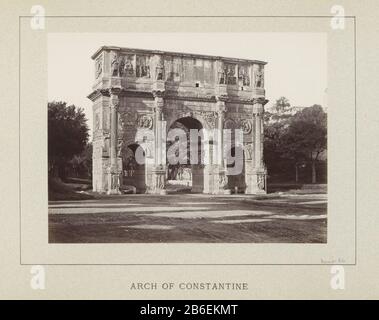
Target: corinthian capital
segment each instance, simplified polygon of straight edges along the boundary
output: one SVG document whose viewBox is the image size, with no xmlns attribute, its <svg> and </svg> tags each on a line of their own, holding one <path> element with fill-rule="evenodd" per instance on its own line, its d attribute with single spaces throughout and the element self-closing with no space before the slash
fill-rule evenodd
<svg viewBox="0 0 379 320">
<path fill-rule="evenodd" d="M 118 108 L 119 104 L 119 96 L 121 92 L 121 89 L 116 87 L 111 87 L 113 88 L 108 89 L 110 99 L 110 103 L 111 107 L 113 107 Z"/>
<path fill-rule="evenodd" d="M 111 101 L 110 105 L 112 109 L 113 108 L 118 109 L 119 107 L 119 99 L 118 95 L 112 94 L 110 97 L 110 103 Z"/>
<path fill-rule="evenodd" d="M 262 116 L 264 112 L 264 108 L 262 104 L 254 104 L 253 109 L 253 114 L 258 116 Z"/>
<path fill-rule="evenodd" d="M 215 97 L 217 102 L 224 102 L 228 101 L 229 97 L 226 95 L 218 95 Z"/>
<path fill-rule="evenodd" d="M 225 114 L 227 109 L 226 110 L 226 105 L 224 100 L 217 99 L 217 114 L 219 117 L 224 115 Z"/>
<path fill-rule="evenodd" d="M 261 104 L 263 106 L 269 102 L 269 100 L 268 100 L 263 97 L 258 97 L 260 98 L 254 98 L 253 100 L 253 104 Z"/>
<path fill-rule="evenodd" d="M 119 96 L 121 92 L 121 88 L 116 86 L 117 87 L 113 87 L 109 88 L 109 95 L 115 95 Z"/>
<path fill-rule="evenodd" d="M 160 90 L 153 90 L 152 93 L 154 98 L 163 98 L 165 93 L 164 91 Z"/>
<path fill-rule="evenodd" d="M 220 108 L 217 110 L 217 116 L 220 117 L 225 117 L 226 111 L 226 106 L 224 106 Z"/>
<path fill-rule="evenodd" d="M 263 115 L 264 111 L 264 105 L 269 101 L 263 97 L 258 97 L 260 98 L 254 98 L 253 101 L 253 114 L 260 115 L 260 116 Z"/>
<path fill-rule="evenodd" d="M 159 116 L 161 116 L 163 111 L 163 105 L 159 104 L 157 104 L 154 109 L 155 113 Z"/>
</svg>

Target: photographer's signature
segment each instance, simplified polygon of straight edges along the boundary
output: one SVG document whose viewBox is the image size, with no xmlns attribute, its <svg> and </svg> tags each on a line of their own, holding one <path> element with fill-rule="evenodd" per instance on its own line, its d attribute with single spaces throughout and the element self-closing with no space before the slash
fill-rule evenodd
<svg viewBox="0 0 379 320">
<path fill-rule="evenodd" d="M 326 258 L 321 258 L 321 263 L 326 264 L 343 264 L 347 261 L 343 258 L 328 257 Z"/>
</svg>

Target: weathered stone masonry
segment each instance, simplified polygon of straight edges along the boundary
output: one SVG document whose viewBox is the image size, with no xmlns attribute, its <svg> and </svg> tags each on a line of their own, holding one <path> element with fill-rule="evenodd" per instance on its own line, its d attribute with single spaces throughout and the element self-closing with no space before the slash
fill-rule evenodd
<svg viewBox="0 0 379 320">
<path fill-rule="evenodd" d="M 166 149 L 160 138 L 160 130 L 168 130 L 173 123 L 179 119 L 190 117 L 200 122 L 202 127 L 208 129 L 228 128 L 233 129 L 239 128 L 243 130 L 244 173 L 241 180 L 226 175 L 225 163 L 203 165 L 200 172 L 202 176 L 193 186 L 193 190 L 214 194 L 228 194 L 233 187 L 248 194 L 266 193 L 266 177 L 267 173 L 263 160 L 263 119 L 264 107 L 266 103 L 264 85 L 264 62 L 260 61 L 193 54 L 103 46 L 92 57 L 95 63 L 95 80 L 92 93 L 87 97 L 93 101 L 93 191 L 118 194 L 123 183 L 133 185 L 141 192 L 166 194 L 167 167 L 162 160 L 166 157 Z M 125 165 L 124 158 L 132 160 L 136 145 L 141 145 L 147 160 L 143 166 Z M 139 129 L 146 129 L 146 134 L 138 138 Z M 157 125 L 161 121 L 166 121 L 167 128 Z M 125 152 L 133 154 L 128 158 Z"/>
</svg>

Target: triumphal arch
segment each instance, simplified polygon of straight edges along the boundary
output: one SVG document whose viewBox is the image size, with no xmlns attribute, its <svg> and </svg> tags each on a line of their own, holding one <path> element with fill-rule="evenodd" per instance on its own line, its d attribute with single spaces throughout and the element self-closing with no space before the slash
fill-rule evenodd
<svg viewBox="0 0 379 320">
<path fill-rule="evenodd" d="M 170 184 L 185 182 L 193 192 L 200 192 L 212 194 L 228 194 L 236 192 L 243 192 L 247 194 L 261 194 L 266 192 L 266 177 L 267 173 L 263 160 L 263 119 L 264 107 L 266 103 L 264 85 L 264 65 L 267 63 L 262 61 L 193 54 L 103 46 L 92 57 L 95 67 L 95 80 L 92 93 L 87 97 L 93 101 L 93 191 L 111 194 L 121 193 L 125 188 L 132 187 L 136 192 L 165 194 Z M 184 130 L 187 135 L 195 129 L 212 132 L 207 143 L 203 143 L 199 135 L 200 157 L 202 152 L 221 155 L 217 162 L 191 162 L 192 154 L 178 164 L 167 161 L 168 147 L 180 142 L 176 140 L 167 140 L 167 133 L 174 128 Z M 236 174 L 230 174 L 228 155 L 234 156 L 238 153 L 242 155 L 243 168 Z M 236 143 L 231 133 L 229 151 L 225 152 L 225 128 L 238 133 L 242 140 Z M 219 138 L 216 143 L 211 139 L 216 131 Z M 142 162 L 136 160 L 137 156 L 144 158 Z"/>
</svg>

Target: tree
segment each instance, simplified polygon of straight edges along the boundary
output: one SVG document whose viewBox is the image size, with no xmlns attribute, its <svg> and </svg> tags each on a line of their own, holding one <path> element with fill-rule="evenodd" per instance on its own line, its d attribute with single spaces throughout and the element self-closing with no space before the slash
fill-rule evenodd
<svg viewBox="0 0 379 320">
<path fill-rule="evenodd" d="M 65 178 L 65 168 L 67 164 L 75 155 L 79 155 L 84 149 L 88 140 L 88 127 L 87 127 L 85 115 L 82 109 L 73 105 L 67 106 L 66 102 L 57 102 L 53 101 L 48 103 L 48 151 L 49 175 L 56 177 Z"/>
<path fill-rule="evenodd" d="M 283 96 L 276 100 L 276 101 L 272 108 L 274 112 L 275 113 L 279 115 L 285 114 L 286 112 L 291 110 L 291 106 L 289 101 L 285 96 L 284 98 Z"/>
<path fill-rule="evenodd" d="M 278 160 L 282 157 L 283 149 L 282 143 L 283 139 L 282 138 L 285 132 L 285 125 L 279 122 L 271 123 L 264 126 L 264 156 L 265 162 L 270 172 L 274 166 L 278 164 Z"/>
<path fill-rule="evenodd" d="M 72 159 L 69 162 L 72 172 L 71 172 L 75 177 L 88 178 L 92 176 L 92 143 L 87 143 L 87 145 L 85 146 L 83 151 L 78 155 L 74 155 Z"/>
<path fill-rule="evenodd" d="M 264 119 L 265 123 L 264 130 L 264 157 L 266 165 L 271 176 L 276 175 L 282 176 L 286 173 L 288 165 L 288 159 L 284 156 L 285 154 L 284 142 L 283 137 L 284 137 L 292 115 L 286 111 L 292 110 L 288 99 L 284 97 L 280 97 L 264 114 Z"/>
<path fill-rule="evenodd" d="M 308 108 L 305 108 L 301 111 L 295 114 L 289 125 L 286 133 L 284 137 L 286 151 L 285 152 L 288 157 L 292 157 L 295 161 L 297 163 L 304 160 L 310 162 L 312 170 L 312 183 L 316 183 L 316 164 L 321 153 L 326 150 L 327 144 L 327 116 L 320 105 L 314 105 Z"/>
<path fill-rule="evenodd" d="M 299 167 L 310 162 L 312 173 L 312 182 L 316 184 L 316 165 L 320 156 L 326 148 L 326 135 L 327 137 L 326 123 L 327 117 L 321 106 L 315 104 L 311 107 L 305 108 L 301 111 L 295 112 L 300 108 L 293 108 L 286 97 L 280 97 L 269 110 L 265 112 L 265 125 L 264 156 L 266 164 L 271 174 L 275 174 L 282 179 L 288 179 L 287 173 L 294 168 L 294 173 L 295 181 L 299 182 Z"/>
</svg>

